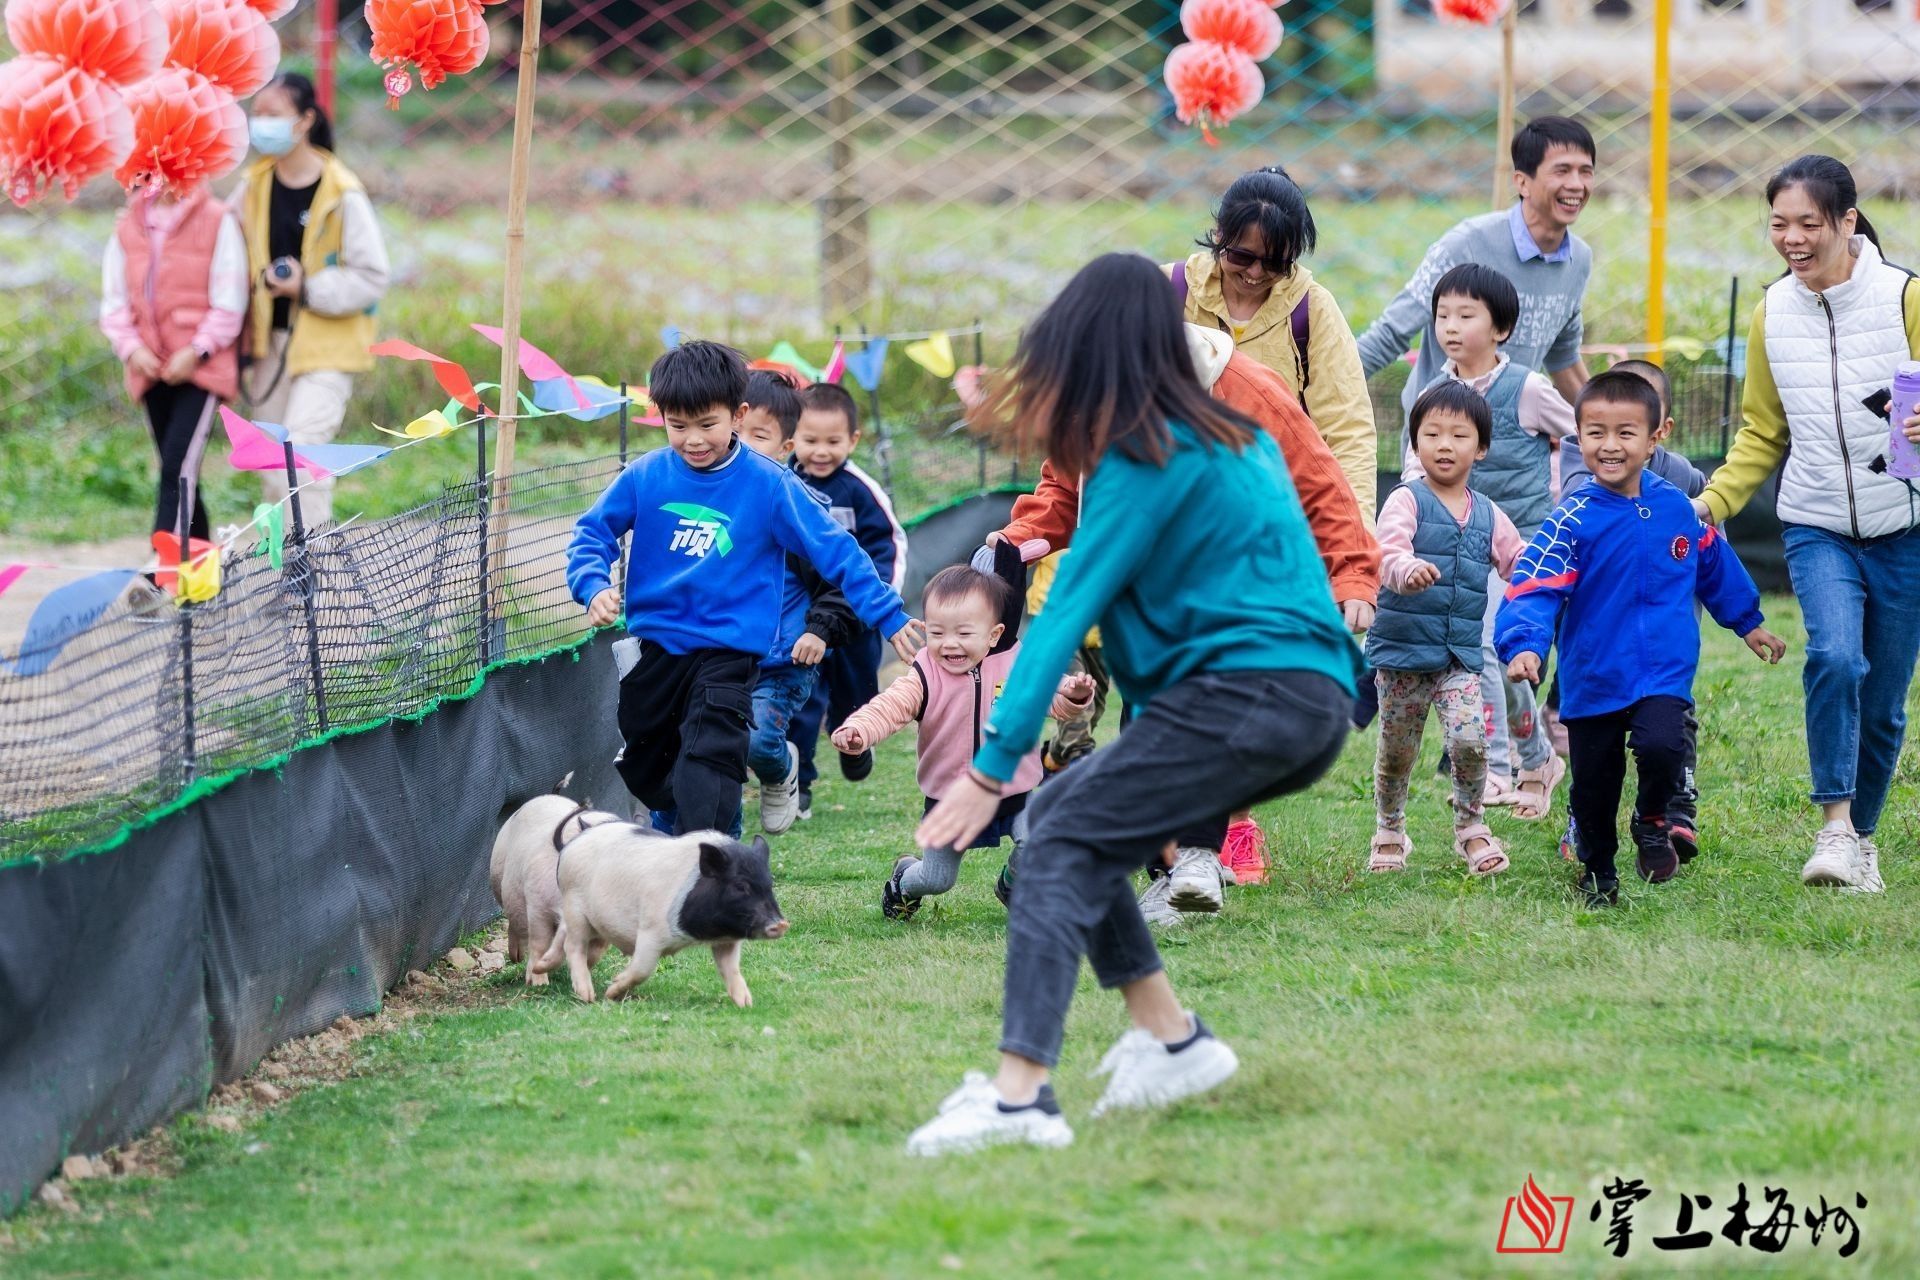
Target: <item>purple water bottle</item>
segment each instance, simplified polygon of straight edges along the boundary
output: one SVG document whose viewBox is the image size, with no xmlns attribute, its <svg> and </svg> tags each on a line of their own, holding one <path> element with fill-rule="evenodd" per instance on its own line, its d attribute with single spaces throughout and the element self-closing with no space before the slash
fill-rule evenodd
<svg viewBox="0 0 1920 1280">
<path fill-rule="evenodd" d="M 1891 420 L 1888 456 L 1888 475 L 1903 479 L 1920 478 L 1920 447 L 1907 439 L 1904 430 L 1905 421 L 1913 416 L 1920 404 L 1920 360 L 1901 363 L 1892 382 Z"/>
</svg>

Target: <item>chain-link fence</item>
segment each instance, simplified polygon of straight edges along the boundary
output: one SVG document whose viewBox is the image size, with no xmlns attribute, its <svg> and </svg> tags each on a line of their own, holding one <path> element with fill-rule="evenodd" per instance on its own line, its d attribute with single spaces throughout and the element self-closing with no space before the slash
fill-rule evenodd
<svg viewBox="0 0 1920 1280">
<path fill-rule="evenodd" d="M 1181 34 L 1172 0 L 898 0 L 549 0 L 546 6 L 528 254 L 526 332 L 583 371 L 642 382 L 665 325 L 736 342 L 758 356 L 784 338 L 821 363 L 835 331 L 980 330 L 984 359 L 1004 359 L 1024 319 L 1089 255 L 1114 246 L 1174 258 L 1205 228 L 1209 201 L 1245 168 L 1282 161 L 1311 193 L 1321 234 L 1312 266 L 1359 326 L 1370 320 L 1450 222 L 1485 206 L 1493 168 L 1499 32 L 1435 22 L 1425 0 L 1291 0 L 1264 101 L 1211 148 L 1173 120 L 1159 69 Z M 1739 277 L 1748 303 L 1777 268 L 1763 237 L 1758 188 L 1782 158 L 1813 148 L 1851 162 L 1896 261 L 1914 256 L 1920 224 L 1903 199 L 1920 171 L 1901 144 L 1920 107 L 1920 9 L 1873 0 L 1674 0 L 1667 331 L 1691 354 L 1719 347 L 1703 378 L 1724 370 L 1729 283 Z M 381 328 L 484 366 L 490 355 L 464 328 L 498 313 L 501 221 L 521 0 L 489 7 L 494 53 L 478 71 L 387 109 L 357 5 L 343 4 L 338 92 L 341 150 L 375 191 L 398 269 Z M 93 321 L 98 256 L 111 224 L 116 192 L 97 183 L 78 204 L 0 214 L 0 461 L 9 476 L 34 476 L 30 498 L 0 492 L 0 534 L 25 529 L 73 537 L 51 495 L 90 497 L 104 522 L 144 488 L 146 446 Z M 1651 0 L 1526 0 L 1519 13 L 1516 64 L 1520 113 L 1565 112 L 1588 121 L 1600 142 L 1601 188 L 1578 228 L 1597 248 L 1586 314 L 1591 341 L 1631 345 L 1642 337 L 1646 304 Z M 940 485 L 978 479 L 972 443 L 945 434 L 955 418 L 948 381 L 904 360 L 896 343 L 879 388 L 895 452 L 943 460 L 898 471 Z M 407 421 L 420 407 L 411 380 L 383 370 L 363 381 L 348 423 Z M 280 23 L 291 67 L 310 63 L 316 12 L 305 4 Z M 572 428 L 530 423 L 527 447 L 566 457 Z M 374 515 L 403 509 L 423 476 L 408 493 L 365 496 Z"/>
</svg>

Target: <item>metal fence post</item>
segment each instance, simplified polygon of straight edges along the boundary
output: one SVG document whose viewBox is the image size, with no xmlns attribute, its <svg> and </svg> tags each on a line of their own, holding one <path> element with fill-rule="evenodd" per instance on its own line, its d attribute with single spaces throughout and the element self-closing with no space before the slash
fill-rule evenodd
<svg viewBox="0 0 1920 1280">
<path fill-rule="evenodd" d="M 483 412 L 477 421 L 477 445 L 476 498 L 479 510 L 479 590 L 480 600 L 478 642 L 479 667 L 483 670 L 489 665 L 492 657 L 492 621 L 490 603 L 490 522 L 491 496 L 488 484 L 486 418 Z"/>
<path fill-rule="evenodd" d="M 183 473 L 179 478 L 177 530 L 181 557 L 176 574 L 177 610 L 182 676 L 182 706 L 183 718 L 182 751 L 183 782 L 191 783 L 197 775 L 197 751 L 195 715 L 192 621 L 192 607 L 185 597 L 178 574 L 187 568 L 190 522 L 189 478 Z"/>
<path fill-rule="evenodd" d="M 316 605 L 317 575 L 314 559 L 308 547 L 300 499 L 297 466 L 292 442 L 288 439 L 283 445 L 293 529 L 291 543 L 294 550 L 289 562 L 297 562 L 300 572 L 297 590 L 304 606 L 309 670 L 312 685 L 316 728 L 321 733 L 327 732 L 329 725 L 318 636 Z"/>
<path fill-rule="evenodd" d="M 1723 459 L 1730 446 L 1735 381 L 1734 354 L 1738 320 L 1739 281 L 1736 274 L 1730 282 L 1727 336 L 1725 351 L 1725 369 L 1723 385 L 1720 451 Z"/>
</svg>

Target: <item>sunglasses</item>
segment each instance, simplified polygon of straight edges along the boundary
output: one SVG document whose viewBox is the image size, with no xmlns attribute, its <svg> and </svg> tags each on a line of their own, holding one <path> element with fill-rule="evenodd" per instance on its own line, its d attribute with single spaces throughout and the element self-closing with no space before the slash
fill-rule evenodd
<svg viewBox="0 0 1920 1280">
<path fill-rule="evenodd" d="M 1238 270 L 1248 270 L 1257 265 L 1262 265 L 1271 275 L 1286 275 L 1289 267 L 1273 258 L 1263 258 L 1246 250 L 1235 247 L 1216 247 L 1214 252 L 1217 259 Z"/>
</svg>

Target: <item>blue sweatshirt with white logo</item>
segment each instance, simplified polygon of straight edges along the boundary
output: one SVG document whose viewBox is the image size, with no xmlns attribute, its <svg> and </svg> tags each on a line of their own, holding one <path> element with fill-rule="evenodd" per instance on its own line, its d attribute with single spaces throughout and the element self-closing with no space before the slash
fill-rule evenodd
<svg viewBox="0 0 1920 1280">
<path fill-rule="evenodd" d="M 1571 719 L 1614 712 L 1653 695 L 1691 699 L 1701 640 L 1692 602 L 1697 596 L 1717 622 L 1742 637 L 1763 623 L 1758 588 L 1718 529 L 1700 521 L 1683 491 L 1649 471 L 1642 473 L 1640 497 L 1632 499 L 1591 483 L 1561 502 L 1519 557 L 1495 623 L 1495 646 L 1503 663 L 1526 651 L 1545 657 L 1559 632 L 1562 718 Z"/>
<path fill-rule="evenodd" d="M 610 586 L 622 535 L 631 534 L 624 619 L 629 632 L 674 654 L 712 647 L 767 656 L 780 633 L 788 582 L 787 553 L 806 559 L 843 593 L 860 621 L 890 637 L 909 621 L 898 594 L 880 579 L 857 541 L 831 518 L 824 502 L 790 470 L 742 446 L 736 439 L 723 462 L 697 471 L 669 448 L 656 449 L 631 463 L 577 523 L 568 551 L 568 585 L 574 600 L 584 605 Z"/>
</svg>

